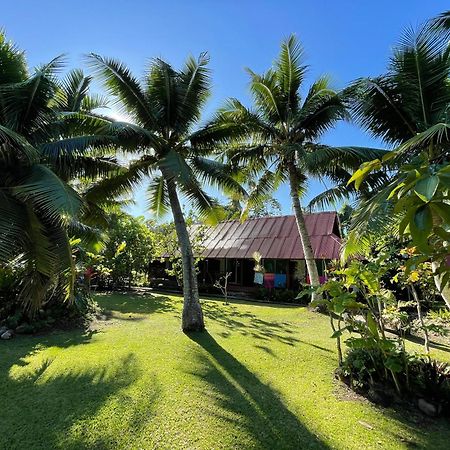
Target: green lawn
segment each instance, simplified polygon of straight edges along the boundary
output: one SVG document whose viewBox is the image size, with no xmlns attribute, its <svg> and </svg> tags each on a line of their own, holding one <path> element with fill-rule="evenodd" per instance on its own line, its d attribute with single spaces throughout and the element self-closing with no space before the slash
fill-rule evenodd
<svg viewBox="0 0 450 450">
<path fill-rule="evenodd" d="M 234 449 L 305 449 L 309 448 L 376 449 L 416 448 L 449 449 L 450 425 L 446 420 L 433 421 L 416 413 L 404 417 L 389 409 L 378 408 L 350 394 L 333 379 L 336 357 L 326 318 L 302 308 L 234 302 L 227 306 L 220 301 L 204 301 L 208 332 L 188 337 L 179 330 L 181 298 L 173 297 L 117 294 L 97 297 L 101 305 L 113 313 L 109 319 L 96 325 L 96 331 L 86 334 L 79 331 L 61 332 L 45 336 L 19 337 L 9 342 L 0 342 L 0 449 L 119 449 Z M 435 356 L 449 360 L 450 352 L 435 349 Z"/>
</svg>

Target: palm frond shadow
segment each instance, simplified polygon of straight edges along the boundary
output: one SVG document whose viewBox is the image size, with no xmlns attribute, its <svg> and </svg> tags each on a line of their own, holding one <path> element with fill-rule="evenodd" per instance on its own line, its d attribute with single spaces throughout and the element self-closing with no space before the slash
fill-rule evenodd
<svg viewBox="0 0 450 450">
<path fill-rule="evenodd" d="M 293 346 L 297 343 L 301 342 L 298 338 L 294 337 L 295 332 L 293 329 L 293 325 L 287 322 L 280 323 L 280 322 L 264 320 L 254 314 L 246 312 L 241 312 L 241 310 L 232 304 L 223 307 L 219 302 L 207 302 L 202 305 L 206 317 L 212 321 L 220 324 L 230 331 L 225 331 L 220 334 L 224 337 L 228 337 L 231 331 L 240 333 L 240 334 L 254 338 L 259 343 L 263 341 L 277 340 L 287 345 Z"/>
<path fill-rule="evenodd" d="M 198 362 L 202 369 L 192 374 L 211 386 L 209 398 L 205 403 L 205 409 L 210 405 L 218 405 L 223 412 L 217 414 L 217 409 L 213 408 L 207 413 L 217 416 L 219 420 L 223 420 L 231 423 L 236 427 L 246 432 L 253 447 L 260 449 L 325 449 L 329 447 L 307 428 L 285 404 L 279 394 L 269 385 L 264 383 L 252 372 L 222 347 L 217 342 L 208 332 L 189 334 L 189 338 L 193 340 L 203 351 L 197 353 Z M 240 442 L 239 446 L 245 447 L 245 442 Z"/>
<path fill-rule="evenodd" d="M 45 337 L 39 336 L 18 338 L 20 344 L 14 346 L 13 350 L 2 352 L 0 368 L 0 385 L 4 386 L 2 400 L 7 407 L 2 414 L 2 434 L 7 440 L 9 449 L 30 448 L 36 449 L 61 448 L 71 449 L 88 448 L 114 448 L 114 430 L 103 429 L 94 439 L 83 432 L 83 424 L 94 419 L 105 404 L 113 397 L 119 398 L 118 407 L 124 429 L 129 430 L 130 442 L 139 435 L 139 431 L 152 416 L 153 405 L 159 393 L 158 382 L 152 382 L 152 389 L 148 397 L 137 402 L 125 394 L 124 389 L 138 380 L 142 376 L 136 358 L 130 353 L 122 355 L 114 364 L 92 365 L 82 368 L 69 368 L 64 373 L 52 371 L 52 365 L 57 363 L 56 359 L 48 357 L 34 367 L 34 356 L 46 347 L 55 347 L 67 349 L 81 345 L 89 345 L 92 334 L 78 330 L 67 333 L 57 333 Z M 26 432 L 29 421 L 40 424 L 33 435 Z M 81 427 L 79 433 L 72 433 L 74 427 Z"/>
<path fill-rule="evenodd" d="M 134 292 L 114 293 L 114 295 L 108 295 L 97 294 L 96 299 L 100 306 L 105 309 L 108 313 L 117 312 L 124 314 L 138 314 L 165 313 L 172 312 L 176 310 L 174 303 L 168 296 L 154 295 L 144 292 Z"/>
</svg>

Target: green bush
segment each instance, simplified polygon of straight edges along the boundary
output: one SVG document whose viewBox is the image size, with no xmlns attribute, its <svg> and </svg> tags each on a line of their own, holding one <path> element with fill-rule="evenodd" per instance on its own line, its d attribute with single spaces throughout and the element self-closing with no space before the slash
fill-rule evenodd
<svg viewBox="0 0 450 450">
<path fill-rule="evenodd" d="M 448 413 L 450 405 L 450 365 L 441 362 L 412 356 L 399 349 L 386 352 L 380 347 L 366 348 L 350 348 L 345 356 L 341 369 L 342 375 L 352 388 L 367 395 L 372 399 L 374 387 L 380 391 L 384 396 L 389 395 L 393 396 L 395 391 L 392 377 L 388 376 L 386 369 L 390 367 L 395 371 L 398 381 L 402 387 L 401 396 L 408 400 L 417 401 L 422 398 L 429 402 L 439 405 L 439 410 Z M 396 360 L 396 365 L 392 364 L 392 360 Z"/>
<path fill-rule="evenodd" d="M 419 396 L 431 401 L 439 402 L 448 406 L 450 403 L 450 366 L 446 363 L 433 360 L 429 361 L 423 358 L 419 358 L 412 361 L 409 368 L 409 372 L 411 383 L 411 390 Z"/>
<path fill-rule="evenodd" d="M 57 296 L 50 298 L 41 309 L 32 312 L 23 308 L 23 304 L 17 300 L 17 293 L 15 289 L 16 283 L 17 272 L 2 268 L 0 270 L 0 324 L 16 331 L 21 334 L 28 334 L 48 330 L 55 328 L 70 328 L 84 326 L 94 318 L 100 312 L 100 308 L 88 291 L 83 287 L 78 285 L 74 300 L 73 302 L 66 302 Z"/>
<path fill-rule="evenodd" d="M 369 348 L 353 348 L 348 351 L 342 365 L 342 372 L 344 376 L 348 378 L 352 386 L 363 389 L 369 389 L 374 383 L 382 381 L 384 378 L 384 370 L 385 372 L 383 354 L 379 348 L 367 349 Z"/>
</svg>

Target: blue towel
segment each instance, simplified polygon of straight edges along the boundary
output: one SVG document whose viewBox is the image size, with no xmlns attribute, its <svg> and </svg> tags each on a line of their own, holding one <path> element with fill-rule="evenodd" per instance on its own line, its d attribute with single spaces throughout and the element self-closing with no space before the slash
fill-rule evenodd
<svg viewBox="0 0 450 450">
<path fill-rule="evenodd" d="M 275 288 L 285 288 L 287 279 L 286 274 L 275 274 L 275 280 L 274 282 Z"/>
<path fill-rule="evenodd" d="M 257 284 L 262 285 L 264 280 L 263 273 L 259 272 L 255 272 L 254 279 L 254 283 Z"/>
</svg>

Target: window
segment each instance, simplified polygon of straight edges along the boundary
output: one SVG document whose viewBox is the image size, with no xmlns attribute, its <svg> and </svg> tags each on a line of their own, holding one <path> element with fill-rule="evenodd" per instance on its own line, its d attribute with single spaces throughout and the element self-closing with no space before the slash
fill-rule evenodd
<svg viewBox="0 0 450 450">
<path fill-rule="evenodd" d="M 287 274 L 288 270 L 288 260 L 276 260 L 275 269 L 275 273 L 280 274 Z"/>
<path fill-rule="evenodd" d="M 263 263 L 266 272 L 269 273 L 287 274 L 288 270 L 288 260 L 274 259 L 265 259 Z"/>
<path fill-rule="evenodd" d="M 229 280 L 232 283 L 240 284 L 241 282 L 241 269 L 242 265 L 240 260 L 238 259 L 227 259 L 226 262 L 226 272 L 231 272 L 232 274 Z"/>
</svg>

